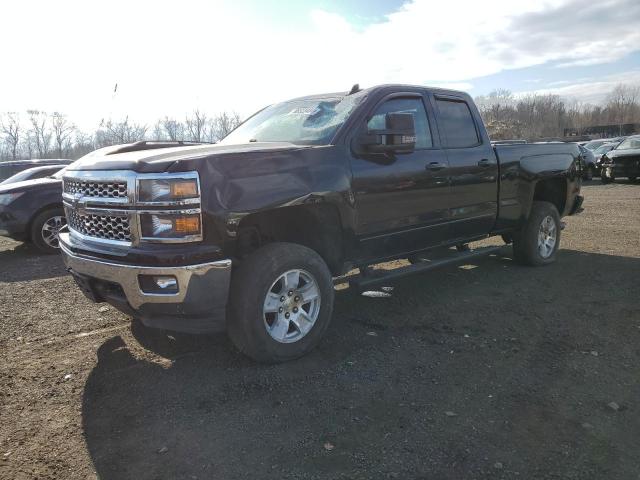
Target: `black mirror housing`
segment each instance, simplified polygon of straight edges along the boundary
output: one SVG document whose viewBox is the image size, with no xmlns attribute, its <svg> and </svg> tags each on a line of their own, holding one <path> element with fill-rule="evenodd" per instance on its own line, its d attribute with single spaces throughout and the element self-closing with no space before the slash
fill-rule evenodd
<svg viewBox="0 0 640 480">
<path fill-rule="evenodd" d="M 410 152 L 415 149 L 415 144 L 416 140 L 414 114 L 409 113 L 387 113 L 385 116 L 385 130 L 369 130 L 367 134 L 361 136 L 358 143 L 367 153 L 376 153 Z"/>
</svg>

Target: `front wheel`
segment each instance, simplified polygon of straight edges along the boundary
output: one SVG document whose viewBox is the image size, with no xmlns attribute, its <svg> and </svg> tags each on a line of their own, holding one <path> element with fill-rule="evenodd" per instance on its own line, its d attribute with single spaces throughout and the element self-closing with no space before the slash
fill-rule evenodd
<svg viewBox="0 0 640 480">
<path fill-rule="evenodd" d="M 560 242 L 561 227 L 559 214 L 555 206 L 549 202 L 541 201 L 534 201 L 528 221 L 521 230 L 514 235 L 513 244 L 514 258 L 519 263 L 534 266 L 546 265 L 555 262 Z"/>
<path fill-rule="evenodd" d="M 301 245 L 288 243 L 273 243 L 260 248 L 245 258 L 233 273 L 230 296 L 230 315 L 227 329 L 233 342 L 243 353 L 260 362 L 275 363 L 294 359 L 306 354 L 316 346 L 329 326 L 333 309 L 334 295 L 332 276 L 325 262 L 315 251 Z"/>
<path fill-rule="evenodd" d="M 47 254 L 59 253 L 59 243 L 58 236 L 60 229 L 66 225 L 66 220 L 63 209 L 59 208 L 52 208 L 39 213 L 33 220 L 31 224 L 31 239 L 33 243 L 40 252 Z"/>
</svg>

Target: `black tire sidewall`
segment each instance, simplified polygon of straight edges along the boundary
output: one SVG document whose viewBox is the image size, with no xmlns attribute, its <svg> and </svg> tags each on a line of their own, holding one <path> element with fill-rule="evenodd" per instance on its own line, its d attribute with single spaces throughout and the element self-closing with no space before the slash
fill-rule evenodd
<svg viewBox="0 0 640 480">
<path fill-rule="evenodd" d="M 534 201 L 531 213 L 527 222 L 523 229 L 514 238 L 514 252 L 517 262 L 534 266 L 540 266 L 550 264 L 556 261 L 561 238 L 561 226 L 559 213 L 554 205 L 549 202 L 541 201 Z M 544 258 L 539 255 L 537 239 L 541 221 L 548 216 L 551 216 L 555 223 L 557 235 L 556 240 L 552 254 L 548 257 Z"/>
<path fill-rule="evenodd" d="M 36 215 L 31 223 L 30 238 L 33 244 L 41 253 L 50 254 L 55 254 L 60 252 L 60 248 L 53 248 L 46 244 L 42 236 L 42 228 L 46 221 L 56 216 L 66 217 L 63 208 L 52 208 L 43 211 Z"/>
<path fill-rule="evenodd" d="M 234 272 L 231 284 L 228 326 L 228 332 L 234 343 L 241 351 L 257 361 L 268 363 L 275 363 L 291 360 L 304 355 L 316 346 L 328 328 L 333 310 L 334 293 L 331 273 L 322 258 L 314 251 L 301 245 L 286 243 L 274 243 L 265 246 L 248 256 Z M 320 311 L 317 319 L 310 332 L 301 339 L 292 343 L 280 343 L 271 337 L 264 326 L 263 313 L 263 303 L 269 289 L 275 280 L 285 272 L 293 269 L 300 269 L 309 273 L 316 282 L 320 291 Z"/>
</svg>

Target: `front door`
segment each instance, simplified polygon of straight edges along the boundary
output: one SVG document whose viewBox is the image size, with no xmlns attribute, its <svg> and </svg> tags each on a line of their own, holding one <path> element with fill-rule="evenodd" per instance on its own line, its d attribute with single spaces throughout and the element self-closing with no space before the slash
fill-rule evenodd
<svg viewBox="0 0 640 480">
<path fill-rule="evenodd" d="M 445 154 L 441 148 L 436 135 L 432 135 L 433 118 L 423 95 L 414 93 L 392 95 L 379 102 L 366 119 L 366 129 L 384 129 L 385 113 L 413 113 L 417 138 L 415 149 L 412 153 L 354 155 L 352 162 L 353 180 L 352 184 L 357 210 L 356 234 L 359 242 L 358 260 L 378 259 L 437 245 L 446 240 L 449 202 L 448 166 Z"/>
</svg>

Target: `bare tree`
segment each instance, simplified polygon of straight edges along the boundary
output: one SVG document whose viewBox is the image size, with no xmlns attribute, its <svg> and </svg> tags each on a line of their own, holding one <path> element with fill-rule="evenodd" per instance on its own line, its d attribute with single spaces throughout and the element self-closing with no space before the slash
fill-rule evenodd
<svg viewBox="0 0 640 480">
<path fill-rule="evenodd" d="M 210 136 L 213 142 L 217 142 L 225 137 L 241 123 L 240 116 L 235 112 L 222 112 L 211 119 Z"/>
<path fill-rule="evenodd" d="M 57 150 L 58 159 L 63 157 L 63 152 L 66 149 L 71 147 L 70 143 L 71 135 L 75 127 L 69 123 L 65 115 L 55 111 L 52 115 L 52 123 L 54 139 Z"/>
<path fill-rule="evenodd" d="M 10 155 L 12 160 L 16 160 L 21 136 L 21 131 L 19 114 L 14 112 L 10 112 L 6 114 L 6 118 L 0 118 L 0 131 L 4 136 L 4 142 Z"/>
<path fill-rule="evenodd" d="M 39 158 L 45 158 L 49 155 L 52 133 L 47 127 L 47 113 L 36 110 L 27 110 L 32 128 L 32 132 L 33 138 Z"/>
<path fill-rule="evenodd" d="M 157 121 L 154 126 L 153 133 L 151 137 L 154 140 L 166 140 L 166 135 L 161 121 Z"/>
<path fill-rule="evenodd" d="M 106 122 L 102 122 L 100 127 L 96 133 L 96 147 L 101 147 L 118 144 L 123 144 L 136 142 L 144 139 L 146 134 L 147 129 L 146 125 L 142 125 L 134 123 L 130 123 L 127 116 L 124 120 L 115 122 L 110 119 Z"/>
<path fill-rule="evenodd" d="M 184 140 L 184 125 L 180 122 L 172 118 L 166 117 L 162 120 L 161 120 L 160 124 L 165 135 L 169 140 L 173 141 Z"/>
<path fill-rule="evenodd" d="M 622 124 L 632 122 L 634 118 L 637 118 L 638 112 L 638 102 L 640 95 L 640 86 L 636 86 L 621 84 L 618 84 L 607 97 L 606 108 L 609 113 L 610 121 L 617 124 L 622 128 Z"/>
<path fill-rule="evenodd" d="M 93 135 L 87 134 L 77 129 L 74 129 L 74 135 L 73 142 L 70 142 L 71 146 L 69 156 L 75 159 L 79 158 L 93 151 L 96 147 L 94 141 Z"/>
<path fill-rule="evenodd" d="M 188 132 L 190 141 L 199 142 L 204 141 L 207 122 L 207 118 L 206 114 L 197 109 L 193 111 L 192 116 L 187 116 L 185 122 Z"/>
</svg>

